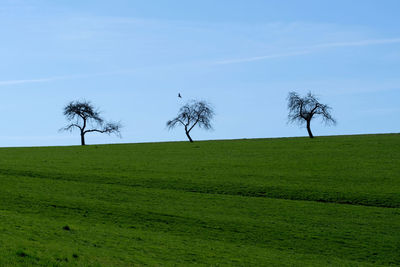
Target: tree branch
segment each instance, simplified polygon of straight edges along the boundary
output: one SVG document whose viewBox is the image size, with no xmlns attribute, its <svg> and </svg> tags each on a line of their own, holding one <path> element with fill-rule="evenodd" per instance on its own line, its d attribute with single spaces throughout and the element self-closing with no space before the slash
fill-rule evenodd
<svg viewBox="0 0 400 267">
<path fill-rule="evenodd" d="M 76 124 L 71 124 L 67 126 L 60 129 L 59 131 L 72 131 L 74 127 L 79 128 L 81 131 L 82 129 L 82 127 L 80 125 Z"/>
</svg>

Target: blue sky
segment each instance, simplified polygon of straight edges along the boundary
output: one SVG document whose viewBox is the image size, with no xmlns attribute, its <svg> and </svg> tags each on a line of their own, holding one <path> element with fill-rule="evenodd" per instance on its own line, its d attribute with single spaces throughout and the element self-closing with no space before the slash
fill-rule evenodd
<svg viewBox="0 0 400 267">
<path fill-rule="evenodd" d="M 158 1 L 100 1 L 0 0 L 0 99 L 1 121 L 0 146 L 79 145 L 78 133 L 58 133 L 66 123 L 62 113 L 63 106 L 72 100 L 85 99 L 100 107 L 105 118 L 123 122 L 122 140 L 112 136 L 93 134 L 87 136 L 87 143 L 143 142 L 185 140 L 183 129 L 167 130 L 164 123 L 176 115 L 180 105 L 190 99 L 205 99 L 214 105 L 216 113 L 213 131 L 193 130 L 193 139 L 219 139 L 306 136 L 306 129 L 287 124 L 286 98 L 289 91 L 296 91 L 302 94 L 311 91 L 320 96 L 321 101 L 333 107 L 333 114 L 339 123 L 334 127 L 325 127 L 316 119 L 312 126 L 315 135 L 328 135 L 400 132 L 400 20 L 398 16 L 400 1 L 395 0 L 323 1 L 318 0 L 286 1 L 248 0 Z M 182 100 L 177 98 L 178 91 L 184 96 Z"/>
</svg>

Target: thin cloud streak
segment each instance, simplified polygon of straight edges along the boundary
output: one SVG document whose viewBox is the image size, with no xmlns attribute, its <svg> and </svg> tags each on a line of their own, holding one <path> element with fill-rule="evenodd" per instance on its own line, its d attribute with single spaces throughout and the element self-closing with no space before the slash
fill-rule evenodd
<svg viewBox="0 0 400 267">
<path fill-rule="evenodd" d="M 290 57 L 310 54 L 324 48 L 346 47 L 367 46 L 375 45 L 394 44 L 400 43 L 400 38 L 394 38 L 390 39 L 374 39 L 357 41 L 347 42 L 337 42 L 314 45 L 307 47 L 300 48 L 296 51 L 284 53 L 273 54 L 261 56 L 222 60 L 206 63 L 207 66 L 209 64 L 214 65 L 223 65 L 241 63 L 258 61 L 279 58 Z M 59 76 L 44 78 L 32 79 L 10 80 L 0 81 L 0 86 L 16 85 L 23 84 L 41 83 L 50 82 L 61 80 L 69 80 L 73 79 L 86 78 L 109 75 L 123 74 L 135 72 L 140 69 L 126 69 L 124 70 L 120 70 L 107 72 L 103 72 L 88 74 L 75 75 Z"/>
<path fill-rule="evenodd" d="M 23 84 L 32 83 L 37 83 L 48 82 L 53 81 L 58 79 L 60 78 L 54 77 L 52 78 L 48 78 L 34 79 L 16 80 L 12 80 L 0 81 L 0 86 L 13 85 Z"/>
<path fill-rule="evenodd" d="M 378 45 L 385 44 L 393 44 L 400 43 L 400 38 L 394 38 L 392 39 L 375 39 L 358 41 L 348 42 L 343 42 L 329 43 L 312 46 L 312 48 L 320 48 L 339 47 L 343 47 L 362 46 Z"/>
<path fill-rule="evenodd" d="M 57 76 L 45 78 L 32 79 L 10 80 L 0 81 L 0 86 L 14 85 L 25 84 L 39 83 L 50 82 L 60 80 L 66 80 L 84 78 L 101 76 L 105 75 L 109 75 L 122 74 L 135 72 L 137 70 L 131 69 L 125 69 L 127 70 L 122 70 L 107 72 L 103 72 L 88 74 L 75 75 Z"/>
<path fill-rule="evenodd" d="M 237 59 L 231 59 L 213 62 L 213 64 L 218 65 L 229 64 L 247 62 L 258 61 L 260 60 L 277 58 L 288 57 L 302 55 L 309 54 L 312 52 L 308 50 L 303 50 L 305 51 L 299 51 L 287 53 L 278 54 L 274 54 L 263 56 L 253 57 Z"/>
<path fill-rule="evenodd" d="M 346 47 L 369 46 L 375 45 L 394 44 L 400 43 L 400 38 L 394 38 L 390 39 L 374 39 L 357 41 L 347 42 L 337 42 L 321 44 L 315 45 L 300 49 L 297 51 L 286 53 L 273 54 L 269 55 L 252 57 L 245 58 L 231 59 L 216 61 L 211 64 L 216 65 L 233 64 L 238 63 L 251 62 L 269 59 L 288 57 L 310 54 L 319 50 L 323 48 Z"/>
</svg>

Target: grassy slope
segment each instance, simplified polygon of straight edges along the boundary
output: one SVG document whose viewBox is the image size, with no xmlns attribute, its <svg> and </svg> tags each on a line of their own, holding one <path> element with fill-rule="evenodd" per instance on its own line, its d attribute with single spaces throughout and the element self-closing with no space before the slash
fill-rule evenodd
<svg viewBox="0 0 400 267">
<path fill-rule="evenodd" d="M 152 265 L 182 263 L 257 265 L 339 265 L 400 264 L 400 135 L 368 135 L 362 136 L 321 137 L 314 140 L 303 138 L 218 141 L 187 143 L 165 143 L 74 147 L 26 148 L 0 148 L 0 265 L 13 265 L 20 263 L 50 265 L 109 265 L 148 264 Z M 71 231 L 62 230 L 64 225 L 70 225 Z"/>
</svg>

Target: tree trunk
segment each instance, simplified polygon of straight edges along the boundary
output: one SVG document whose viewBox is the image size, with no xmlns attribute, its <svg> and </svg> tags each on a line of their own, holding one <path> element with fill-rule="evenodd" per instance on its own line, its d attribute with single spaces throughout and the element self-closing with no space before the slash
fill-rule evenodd
<svg viewBox="0 0 400 267">
<path fill-rule="evenodd" d="M 85 139 L 84 134 L 85 133 L 81 132 L 81 145 L 84 146 L 85 146 Z"/>
<path fill-rule="evenodd" d="M 312 133 L 310 125 L 311 121 L 312 120 L 307 120 L 307 130 L 310 138 L 314 138 L 313 134 Z"/>
<path fill-rule="evenodd" d="M 194 142 L 189 134 L 189 132 L 187 131 L 185 131 L 188 138 L 191 143 Z"/>
<path fill-rule="evenodd" d="M 87 120 L 86 122 L 87 118 L 85 117 L 81 118 L 83 119 L 83 125 L 81 129 L 81 145 L 84 146 L 85 146 L 85 136 L 84 136 L 86 132 L 85 131 L 86 126 L 87 124 Z"/>
</svg>

